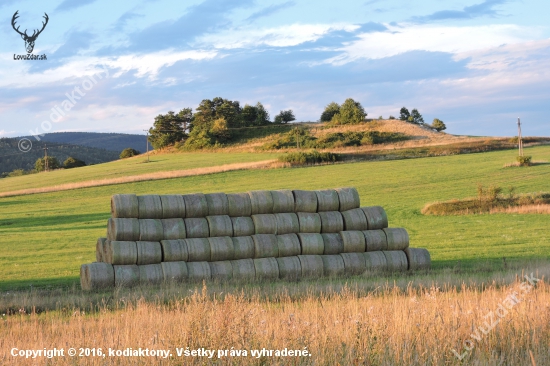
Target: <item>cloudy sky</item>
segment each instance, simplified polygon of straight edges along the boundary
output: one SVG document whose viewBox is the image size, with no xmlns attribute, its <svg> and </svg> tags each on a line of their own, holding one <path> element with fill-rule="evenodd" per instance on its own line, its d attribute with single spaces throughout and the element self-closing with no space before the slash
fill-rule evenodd
<svg viewBox="0 0 550 366">
<path fill-rule="evenodd" d="M 550 29 L 548 22 L 549 0 L 420 0 L 282 0 L 274 1 L 252 0 L 145 0 L 130 2 L 107 0 L 1 0 L 0 8 L 0 137 L 28 135 L 32 132 L 82 131 L 140 133 L 151 126 L 156 115 L 198 105 L 202 99 L 220 97 L 240 101 L 241 105 L 262 102 L 273 118 L 281 109 L 293 109 L 298 121 L 317 121 L 325 105 L 333 101 L 341 103 L 349 96 L 362 103 L 370 117 L 398 115 L 400 107 L 418 108 L 428 123 L 437 117 L 447 124 L 449 133 L 473 135 L 513 135 L 516 131 L 516 118 L 521 117 L 524 124 L 524 135 L 550 136 Z M 49 15 L 49 23 L 37 39 L 33 54 L 47 54 L 47 61 L 14 60 L 14 55 L 26 55 L 25 43 L 12 27 L 11 18 L 17 10 L 19 15 L 16 26 L 30 34 L 42 26 L 44 12 Z"/>
</svg>

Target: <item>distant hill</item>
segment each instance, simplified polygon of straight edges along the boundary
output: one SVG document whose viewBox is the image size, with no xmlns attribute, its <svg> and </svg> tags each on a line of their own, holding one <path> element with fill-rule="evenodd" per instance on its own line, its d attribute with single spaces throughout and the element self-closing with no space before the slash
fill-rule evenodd
<svg viewBox="0 0 550 366">
<path fill-rule="evenodd" d="M 39 138 L 44 141 L 59 143 L 65 143 L 109 150 L 110 151 L 115 151 L 119 153 L 126 148 L 132 148 L 141 152 L 145 152 L 146 148 L 145 141 L 147 140 L 145 135 L 113 133 L 76 132 L 58 132 L 54 133 L 48 133 Z M 36 139 L 27 136 L 27 138 L 34 140 Z M 151 144 L 148 149 L 152 150 Z"/>
</svg>

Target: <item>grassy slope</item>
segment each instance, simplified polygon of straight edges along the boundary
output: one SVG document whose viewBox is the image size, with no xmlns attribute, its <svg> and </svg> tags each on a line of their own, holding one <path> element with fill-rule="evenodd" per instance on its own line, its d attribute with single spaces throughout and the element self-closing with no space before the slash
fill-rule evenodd
<svg viewBox="0 0 550 366">
<path fill-rule="evenodd" d="M 3 254 L 0 258 L 0 288 L 57 283 L 66 284 L 77 281 L 80 264 L 95 260 L 95 239 L 105 234 L 111 195 L 116 193 L 159 194 L 199 192 L 240 192 L 249 190 L 286 188 L 315 189 L 324 187 L 355 186 L 360 192 L 362 205 L 383 205 L 389 214 L 390 226 L 404 226 L 411 234 L 411 246 L 429 248 L 435 267 L 454 266 L 459 259 L 464 267 L 487 261 L 517 258 L 550 258 L 550 236 L 547 229 L 548 217 L 544 215 L 509 215 L 505 214 L 437 217 L 420 215 L 420 211 L 426 202 L 474 196 L 477 182 L 487 185 L 496 184 L 506 187 L 513 184 L 518 192 L 549 191 L 550 171 L 547 165 L 524 168 L 503 168 L 503 164 L 514 160 L 515 151 L 500 151 L 488 153 L 409 160 L 344 164 L 304 168 L 244 171 L 83 189 L 0 199 L 0 248 Z M 525 149 L 527 153 L 539 160 L 550 160 L 550 146 Z M 196 154 L 197 159 L 212 162 L 212 154 Z M 221 154 L 215 158 L 223 159 L 227 157 Z"/>
</svg>

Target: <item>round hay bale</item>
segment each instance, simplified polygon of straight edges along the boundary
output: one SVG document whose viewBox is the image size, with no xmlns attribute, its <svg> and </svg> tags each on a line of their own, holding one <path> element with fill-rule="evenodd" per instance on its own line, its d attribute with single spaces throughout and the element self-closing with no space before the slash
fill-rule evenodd
<svg viewBox="0 0 550 366">
<path fill-rule="evenodd" d="M 224 193 L 211 193 L 209 194 L 205 194 L 206 199 L 208 208 L 208 216 L 225 215 L 229 215 L 229 208 L 227 195 Z"/>
<path fill-rule="evenodd" d="M 103 258 L 104 254 L 104 246 L 107 239 L 102 237 L 103 238 L 98 238 L 96 244 L 96 262 L 104 262 Z"/>
<path fill-rule="evenodd" d="M 333 189 L 327 189 L 325 190 L 319 190 L 315 191 L 317 198 L 318 203 L 317 212 L 330 211 L 339 211 L 339 200 L 338 193 Z"/>
<path fill-rule="evenodd" d="M 344 230 L 344 225 L 342 215 L 339 211 L 327 211 L 325 212 L 318 212 L 321 220 L 321 233 L 337 233 Z"/>
<path fill-rule="evenodd" d="M 208 222 L 209 230 L 209 236 L 212 237 L 233 236 L 233 227 L 231 219 L 228 215 L 218 215 L 216 216 L 207 216 L 206 218 Z"/>
<path fill-rule="evenodd" d="M 321 257 L 323 264 L 323 272 L 324 276 L 334 277 L 339 276 L 343 276 L 345 272 L 345 266 L 342 258 L 339 254 L 337 255 L 322 255 Z"/>
<path fill-rule="evenodd" d="M 181 282 L 187 279 L 188 276 L 187 263 L 183 261 L 178 261 L 176 262 L 162 262 L 161 265 L 163 273 L 163 279 L 168 282 L 172 281 L 173 282 Z"/>
<path fill-rule="evenodd" d="M 338 195 L 339 199 L 339 211 L 345 211 L 361 207 L 360 206 L 360 198 L 356 188 L 352 187 L 347 187 L 343 188 L 337 188 L 335 189 Z"/>
<path fill-rule="evenodd" d="M 409 236 L 407 232 L 404 228 L 386 228 L 382 230 L 385 232 L 387 239 L 387 251 L 400 251 L 406 249 L 409 245 Z"/>
<path fill-rule="evenodd" d="M 321 235 L 323 243 L 323 254 L 328 255 L 335 254 L 339 254 L 344 252 L 344 246 L 342 236 L 338 233 L 326 233 Z"/>
<path fill-rule="evenodd" d="M 242 236 L 240 237 L 235 237 L 231 238 L 233 242 L 234 248 L 234 259 L 250 259 L 254 258 L 254 253 L 255 247 L 254 242 L 251 236 Z"/>
<path fill-rule="evenodd" d="M 108 240 L 105 242 L 104 261 L 108 263 L 115 265 L 120 265 L 137 264 L 137 247 L 136 242 L 132 241 L 114 241 Z"/>
<path fill-rule="evenodd" d="M 277 239 L 276 235 L 272 234 L 259 234 L 251 236 L 254 243 L 254 258 L 277 257 L 279 256 L 278 251 L 278 246 Z"/>
<path fill-rule="evenodd" d="M 300 227 L 298 217 L 295 213 L 278 213 L 274 214 L 276 219 L 277 228 L 276 229 L 278 235 L 281 235 L 300 232 Z"/>
<path fill-rule="evenodd" d="M 430 253 L 424 248 L 413 248 L 407 247 L 404 251 L 406 255 L 408 263 L 408 270 L 423 270 L 430 269 L 431 265 L 431 260 Z"/>
<path fill-rule="evenodd" d="M 377 251 L 375 252 L 367 252 L 363 253 L 365 260 L 366 268 L 366 272 L 379 272 L 387 270 L 387 263 L 385 255 L 382 251 Z"/>
<path fill-rule="evenodd" d="M 229 216 L 233 217 L 250 216 L 251 214 L 251 204 L 250 197 L 248 193 L 235 193 L 233 194 L 227 194 Z"/>
<path fill-rule="evenodd" d="M 111 197 L 111 216 L 114 218 L 139 218 L 138 201 L 137 196 L 134 194 L 116 194 Z"/>
<path fill-rule="evenodd" d="M 251 215 L 260 214 L 269 214 L 273 213 L 273 199 L 270 191 L 261 190 L 259 191 L 252 191 L 248 192 L 250 198 L 251 208 Z"/>
<path fill-rule="evenodd" d="M 279 278 L 279 272 L 278 263 L 276 259 L 272 257 L 264 258 L 254 259 L 254 263 L 256 278 L 258 280 L 271 280 Z"/>
<path fill-rule="evenodd" d="M 114 265 L 113 267 L 114 273 L 115 287 L 130 287 L 135 286 L 139 284 L 140 275 L 139 266 L 134 264 L 132 265 Z"/>
<path fill-rule="evenodd" d="M 362 232 L 365 237 L 366 245 L 366 252 L 383 251 L 388 249 L 387 238 L 385 232 L 382 230 L 367 230 Z"/>
<path fill-rule="evenodd" d="M 388 270 L 393 272 L 402 271 L 406 271 L 408 267 L 407 257 L 404 251 L 399 250 L 393 251 L 384 251 L 382 252 L 386 258 L 387 266 Z"/>
<path fill-rule="evenodd" d="M 378 206 L 372 206 L 370 207 L 363 207 L 361 208 L 365 214 L 367 221 L 368 226 L 368 230 L 372 230 L 383 229 L 388 227 L 388 220 L 387 215 L 385 211 L 382 207 Z"/>
<path fill-rule="evenodd" d="M 162 258 L 162 262 L 171 262 L 188 261 L 188 252 L 187 245 L 185 241 L 181 239 L 174 240 L 163 240 L 160 242 L 163 256 Z"/>
<path fill-rule="evenodd" d="M 235 259 L 235 252 L 234 245 L 232 240 L 228 235 L 223 237 L 214 237 L 208 238 L 210 245 L 211 254 L 210 261 L 224 261 L 231 260 Z"/>
<path fill-rule="evenodd" d="M 182 195 L 160 195 L 160 197 L 162 208 L 162 218 L 166 219 L 177 218 L 185 218 L 185 203 L 183 199 Z"/>
<path fill-rule="evenodd" d="M 132 241 L 139 240 L 140 233 L 140 229 L 139 220 L 135 218 L 109 218 L 107 228 L 107 240 L 128 241 Z"/>
<path fill-rule="evenodd" d="M 233 236 L 237 237 L 238 236 L 249 236 L 254 234 L 255 230 L 254 223 L 251 217 L 231 217 L 231 219 L 233 230 Z"/>
<path fill-rule="evenodd" d="M 184 219 L 186 234 L 186 238 L 207 238 L 209 235 L 209 230 L 208 221 L 204 218 L 188 218 Z"/>
<path fill-rule="evenodd" d="M 362 231 L 341 231 L 340 234 L 342 238 L 343 244 L 343 253 L 363 252 L 367 251 L 366 250 L 366 244 L 365 237 Z"/>
<path fill-rule="evenodd" d="M 95 263 L 83 264 L 80 269 L 80 275 L 81 289 L 87 291 L 114 287 L 114 270 L 112 265 L 107 263 L 99 263 Z"/>
<path fill-rule="evenodd" d="M 341 213 L 343 218 L 344 224 L 344 230 L 367 230 L 368 228 L 367 220 L 363 210 L 359 208 L 349 210 Z"/>
<path fill-rule="evenodd" d="M 206 238 L 194 238 L 192 239 L 183 239 L 187 248 L 188 254 L 188 262 L 194 262 L 209 261 L 211 257 L 210 241 Z"/>
<path fill-rule="evenodd" d="M 162 262 L 162 251 L 160 242 L 146 241 L 136 241 L 137 251 L 137 260 L 136 264 L 141 265 L 154 264 Z"/>
<path fill-rule="evenodd" d="M 321 219 L 318 213 L 298 212 L 297 215 L 299 223 L 299 233 L 321 233 Z"/>
<path fill-rule="evenodd" d="M 163 231 L 163 239 L 169 240 L 182 239 L 186 238 L 186 233 L 185 224 L 182 218 L 173 218 L 169 219 L 164 219 L 160 220 L 162 225 Z"/>
<path fill-rule="evenodd" d="M 317 212 L 318 201 L 317 200 L 317 195 L 315 191 L 293 190 L 294 202 L 295 200 L 294 212 L 298 213 L 299 212 L 313 213 Z"/>
<path fill-rule="evenodd" d="M 231 261 L 232 266 L 233 270 L 233 279 L 244 280 L 249 281 L 254 280 L 256 275 L 255 271 L 254 260 L 252 259 L 240 259 Z"/>
<path fill-rule="evenodd" d="M 273 213 L 287 213 L 294 212 L 295 206 L 294 196 L 292 190 L 276 190 L 271 192 L 273 203 Z"/>
<path fill-rule="evenodd" d="M 300 261 L 297 256 L 292 256 L 290 257 L 282 257 L 276 258 L 279 270 L 279 278 L 291 281 L 298 281 L 301 277 L 301 266 Z"/>
<path fill-rule="evenodd" d="M 323 276 L 324 270 L 323 261 L 320 255 L 299 255 L 298 257 L 300 262 L 301 270 L 301 278 L 318 278 Z"/>
<path fill-rule="evenodd" d="M 224 281 L 231 279 L 233 275 L 233 269 L 231 261 L 216 261 L 214 262 L 209 262 L 211 274 L 213 280 Z"/>
<path fill-rule="evenodd" d="M 185 218 L 203 218 L 208 215 L 208 206 L 206 198 L 204 194 L 200 193 L 196 193 L 192 194 L 183 195 L 182 197 L 184 201 L 185 205 Z"/>
<path fill-rule="evenodd" d="M 323 238 L 321 234 L 313 233 L 297 233 L 300 242 L 301 252 L 302 255 L 320 255 L 324 253 L 324 243 Z"/>
<path fill-rule="evenodd" d="M 187 263 L 188 275 L 187 279 L 191 282 L 199 282 L 205 280 L 211 280 L 211 271 L 209 263 L 205 261 L 200 262 L 191 262 Z"/>
<path fill-rule="evenodd" d="M 139 219 L 140 232 L 140 236 L 139 241 L 159 241 L 164 239 L 163 226 L 161 220 L 157 219 Z"/>
<path fill-rule="evenodd" d="M 363 274 L 366 270 L 366 263 L 364 253 L 342 253 L 340 255 L 344 262 L 345 274 L 351 276 L 359 275 Z"/>
<path fill-rule="evenodd" d="M 254 224 L 255 230 L 255 234 L 277 234 L 277 221 L 275 215 L 271 214 L 256 214 L 251 216 Z"/>
<path fill-rule="evenodd" d="M 150 264 L 137 266 L 139 267 L 139 274 L 140 284 L 145 285 L 152 285 L 161 283 L 164 279 L 162 267 L 160 263 L 158 264 Z"/>
<path fill-rule="evenodd" d="M 278 256 L 281 257 L 296 256 L 301 254 L 301 248 L 299 239 L 296 234 L 286 234 L 282 235 L 277 235 L 278 251 Z"/>
<path fill-rule="evenodd" d="M 143 195 L 137 197 L 138 203 L 139 219 L 159 219 L 163 218 L 163 213 L 161 200 L 159 195 Z"/>
</svg>

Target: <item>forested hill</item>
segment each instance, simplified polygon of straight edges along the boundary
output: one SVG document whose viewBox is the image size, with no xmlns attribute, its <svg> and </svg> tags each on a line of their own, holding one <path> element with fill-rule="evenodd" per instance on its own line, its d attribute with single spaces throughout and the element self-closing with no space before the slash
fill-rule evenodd
<svg viewBox="0 0 550 366">
<path fill-rule="evenodd" d="M 146 148 L 145 142 L 147 136 L 143 135 L 112 133 L 77 132 L 58 132 L 56 133 L 48 133 L 40 137 L 41 140 L 50 142 L 63 143 L 85 146 L 115 151 L 119 153 L 126 148 L 132 148 L 141 152 L 145 152 Z M 33 137 L 26 137 L 35 140 Z M 150 145 L 148 149 L 152 149 Z"/>
</svg>

